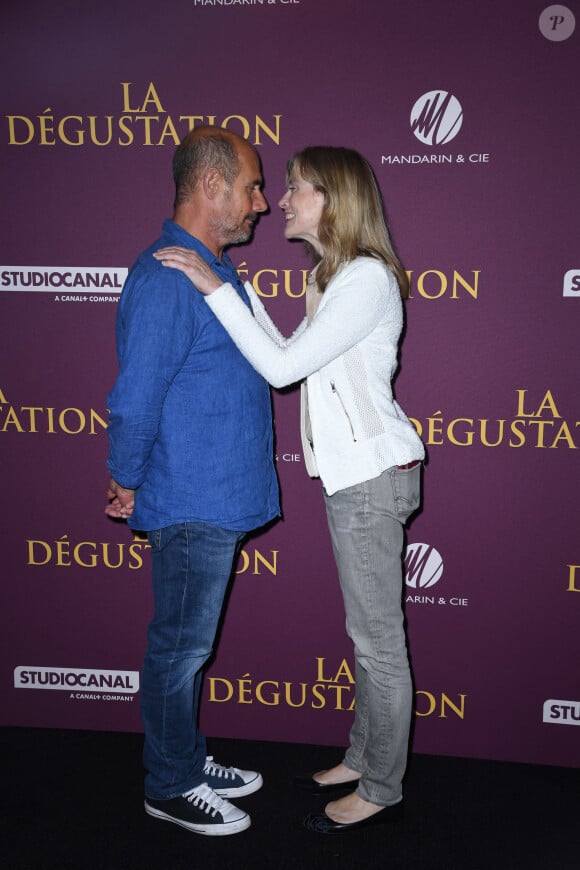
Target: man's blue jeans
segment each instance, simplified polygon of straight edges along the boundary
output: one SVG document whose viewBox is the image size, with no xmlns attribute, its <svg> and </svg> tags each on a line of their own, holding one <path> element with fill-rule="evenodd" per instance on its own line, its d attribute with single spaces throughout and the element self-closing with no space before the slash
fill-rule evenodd
<svg viewBox="0 0 580 870">
<path fill-rule="evenodd" d="M 211 654 L 225 595 L 239 546 L 245 534 L 198 522 L 186 522 L 150 532 L 148 536 L 151 546 L 154 613 L 148 632 L 148 645 L 143 666 L 141 690 L 141 710 L 145 734 L 144 763 L 147 773 L 145 784 L 146 796 L 153 799 L 171 799 L 202 783 L 207 743 L 197 727 L 200 692 L 204 666 Z"/>
</svg>

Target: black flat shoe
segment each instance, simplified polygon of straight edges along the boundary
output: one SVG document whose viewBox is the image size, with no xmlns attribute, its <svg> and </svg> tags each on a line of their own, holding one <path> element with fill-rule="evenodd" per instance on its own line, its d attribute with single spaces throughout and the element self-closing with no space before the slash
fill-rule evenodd
<svg viewBox="0 0 580 870">
<path fill-rule="evenodd" d="M 312 775 L 301 775 L 294 778 L 293 783 L 297 788 L 310 793 L 323 795 L 340 790 L 355 790 L 358 784 L 358 779 L 329 784 L 320 783 L 313 779 Z"/>
<path fill-rule="evenodd" d="M 394 822 L 402 817 L 402 801 L 392 806 L 388 806 L 371 816 L 360 821 L 349 823 L 340 823 L 335 821 L 324 813 L 320 814 L 310 814 L 305 817 L 304 821 L 304 825 L 307 829 L 315 832 L 324 834 L 339 833 L 362 828 Z"/>
</svg>

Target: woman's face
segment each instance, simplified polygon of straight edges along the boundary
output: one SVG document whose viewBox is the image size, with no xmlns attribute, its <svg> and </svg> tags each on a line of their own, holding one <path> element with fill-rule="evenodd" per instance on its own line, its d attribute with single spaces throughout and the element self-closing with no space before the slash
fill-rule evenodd
<svg viewBox="0 0 580 870">
<path fill-rule="evenodd" d="M 284 213 L 285 219 L 285 227 L 284 234 L 287 239 L 300 239 L 308 242 L 322 255 L 323 251 L 318 238 L 318 231 L 323 209 L 325 198 L 323 193 L 315 189 L 313 185 L 302 177 L 298 167 L 294 166 L 288 182 L 288 187 L 279 204 Z"/>
</svg>

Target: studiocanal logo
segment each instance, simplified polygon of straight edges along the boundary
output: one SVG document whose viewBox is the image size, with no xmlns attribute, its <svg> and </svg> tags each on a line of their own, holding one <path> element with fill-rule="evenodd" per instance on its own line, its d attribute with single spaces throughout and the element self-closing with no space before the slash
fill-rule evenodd
<svg viewBox="0 0 580 870">
<path fill-rule="evenodd" d="M 52 266 L 0 266 L 0 290 L 19 292 L 47 292 L 54 293 L 54 301 L 66 303 L 91 302 L 117 302 L 128 273 L 127 268 L 119 268 Z"/>
<path fill-rule="evenodd" d="M 549 724 L 555 724 L 580 725 L 580 701 L 549 699 L 544 702 L 543 709 L 543 722 Z"/>
<path fill-rule="evenodd" d="M 69 668 L 37 666 L 17 666 L 14 671 L 14 688 L 19 689 L 32 689 L 69 691 L 71 698 L 82 700 L 133 701 L 133 697 L 139 690 L 139 671 Z"/>
<path fill-rule="evenodd" d="M 580 269 L 571 269 L 566 272 L 564 277 L 563 292 L 563 297 L 575 298 L 580 299 Z"/>
</svg>

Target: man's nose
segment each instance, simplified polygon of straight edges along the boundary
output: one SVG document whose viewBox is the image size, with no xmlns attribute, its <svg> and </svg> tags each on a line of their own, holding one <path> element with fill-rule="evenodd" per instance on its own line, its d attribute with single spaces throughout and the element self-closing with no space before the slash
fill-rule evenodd
<svg viewBox="0 0 580 870">
<path fill-rule="evenodd" d="M 268 209 L 268 205 L 267 201 L 265 197 L 261 191 L 256 191 L 254 195 L 253 206 L 253 210 L 257 212 L 263 212 Z"/>
</svg>

